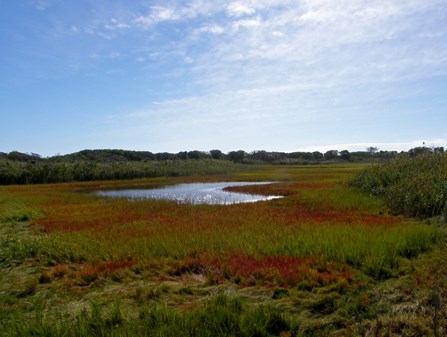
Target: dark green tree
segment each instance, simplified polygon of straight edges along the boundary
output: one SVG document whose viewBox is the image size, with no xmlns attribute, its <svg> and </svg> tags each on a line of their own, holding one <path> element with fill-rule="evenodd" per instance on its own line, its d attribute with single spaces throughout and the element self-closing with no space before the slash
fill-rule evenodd
<svg viewBox="0 0 447 337">
<path fill-rule="evenodd" d="M 246 156 L 246 152 L 242 150 L 238 150 L 240 151 L 232 151 L 228 153 L 228 157 L 231 161 L 236 162 L 242 162 Z"/>
<path fill-rule="evenodd" d="M 324 158 L 326 160 L 332 160 L 337 158 L 338 156 L 338 150 L 330 150 L 326 152 L 325 151 Z"/>
<path fill-rule="evenodd" d="M 340 159 L 346 160 L 349 161 L 351 160 L 351 153 L 347 150 L 342 150 L 340 153 Z"/>
<path fill-rule="evenodd" d="M 216 150 L 210 150 L 210 154 L 213 160 L 214 159 L 223 159 L 225 158 L 225 154 L 222 151 L 214 149 Z"/>
</svg>

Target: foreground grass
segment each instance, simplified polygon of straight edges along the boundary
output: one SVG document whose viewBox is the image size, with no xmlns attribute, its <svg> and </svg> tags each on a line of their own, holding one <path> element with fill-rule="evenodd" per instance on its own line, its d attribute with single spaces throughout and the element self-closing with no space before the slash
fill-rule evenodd
<svg viewBox="0 0 447 337">
<path fill-rule="evenodd" d="M 272 180 L 277 184 L 242 188 L 257 193 L 287 195 L 282 199 L 253 204 L 225 206 L 191 206 L 159 201 L 104 200 L 89 192 L 93 189 L 120 186 L 123 182 L 1 187 L 0 212 L 1 230 L 0 260 L 2 271 L 0 280 L 0 336 L 18 335 L 79 336 L 87 335 L 216 336 L 369 335 L 404 334 L 415 336 L 440 335 L 446 325 L 442 314 L 445 295 L 442 270 L 447 270 L 442 260 L 437 259 L 444 249 L 442 228 L 389 215 L 384 204 L 348 187 L 343 183 L 360 168 L 335 166 L 318 168 L 293 167 L 269 168 L 233 175 L 234 180 Z M 229 177 L 144 179 L 131 183 L 138 186 L 190 181 L 225 180 Z"/>
</svg>

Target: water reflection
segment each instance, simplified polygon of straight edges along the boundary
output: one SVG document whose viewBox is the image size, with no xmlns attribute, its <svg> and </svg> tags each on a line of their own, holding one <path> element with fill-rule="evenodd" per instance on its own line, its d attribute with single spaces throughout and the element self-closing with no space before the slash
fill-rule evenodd
<svg viewBox="0 0 447 337">
<path fill-rule="evenodd" d="M 127 189 L 119 190 L 97 191 L 98 196 L 115 197 L 122 197 L 132 199 L 154 199 L 171 200 L 180 203 L 220 205 L 254 202 L 281 198 L 281 196 L 270 196 L 224 191 L 223 189 L 227 187 L 267 184 L 272 182 L 219 182 L 215 183 L 192 183 L 172 185 L 154 189 Z"/>
</svg>

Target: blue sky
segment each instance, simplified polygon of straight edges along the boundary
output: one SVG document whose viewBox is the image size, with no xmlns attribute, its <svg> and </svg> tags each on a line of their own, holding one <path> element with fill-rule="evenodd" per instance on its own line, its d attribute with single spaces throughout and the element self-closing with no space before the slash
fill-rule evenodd
<svg viewBox="0 0 447 337">
<path fill-rule="evenodd" d="M 0 0 L 0 152 L 16 150 L 49 156 L 87 149 L 113 148 L 159 152 L 176 152 L 186 150 L 260 150 L 281 151 L 345 149 L 362 150 L 368 146 L 400 150 L 422 145 L 447 146 L 447 0 L 301 0 L 191 1 L 63 0 Z"/>
</svg>

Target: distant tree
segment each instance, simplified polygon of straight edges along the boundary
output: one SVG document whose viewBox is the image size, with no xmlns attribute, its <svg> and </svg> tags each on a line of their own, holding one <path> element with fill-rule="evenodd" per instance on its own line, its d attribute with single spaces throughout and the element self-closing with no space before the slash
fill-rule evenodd
<svg viewBox="0 0 447 337">
<path fill-rule="evenodd" d="M 155 156 L 152 152 L 146 151 L 142 151 L 144 152 L 140 152 L 141 154 L 142 159 L 146 161 L 151 161 L 155 160 Z"/>
<path fill-rule="evenodd" d="M 424 154 L 431 153 L 432 151 L 432 150 L 424 145 L 425 146 L 417 147 L 413 148 L 408 151 L 408 155 L 411 157 L 415 157 Z"/>
<path fill-rule="evenodd" d="M 255 151 L 254 151 L 249 154 L 249 159 L 254 160 L 262 161 L 267 162 L 272 162 L 274 159 L 274 154 L 270 152 L 268 152 L 264 150 L 257 150 Z"/>
<path fill-rule="evenodd" d="M 313 153 L 312 151 L 312 156 L 314 160 L 322 160 L 324 157 L 323 153 L 322 153 L 318 151 L 314 151 Z"/>
<path fill-rule="evenodd" d="M 211 150 L 210 153 L 212 159 L 223 159 L 225 158 L 225 154 L 222 151 L 218 150 L 214 149 L 216 150 Z"/>
<path fill-rule="evenodd" d="M 38 159 L 42 159 L 42 156 L 39 154 L 31 152 L 30 154 L 33 158 Z"/>
<path fill-rule="evenodd" d="M 370 154 L 366 151 L 353 151 L 352 153 L 351 151 L 351 156 L 353 159 L 360 160 L 368 159 L 370 156 Z"/>
<path fill-rule="evenodd" d="M 186 151 L 182 151 L 176 154 L 176 159 L 184 160 L 188 159 L 188 152 Z"/>
<path fill-rule="evenodd" d="M 175 159 L 175 155 L 171 153 L 163 152 L 161 153 L 156 153 L 155 156 L 156 160 L 160 161 L 167 160 L 171 160 Z"/>
<path fill-rule="evenodd" d="M 440 146 L 442 147 L 434 147 L 433 150 L 434 153 L 441 153 L 441 154 L 445 152 L 444 149 L 444 147 Z"/>
<path fill-rule="evenodd" d="M 395 151 L 382 151 L 382 150 L 378 152 L 377 151 L 376 155 L 378 158 L 383 159 L 390 159 L 394 158 L 397 154 L 397 152 Z"/>
<path fill-rule="evenodd" d="M 203 159 L 209 157 L 209 155 L 203 152 L 196 150 L 192 151 L 189 151 L 188 154 L 188 159 Z"/>
<path fill-rule="evenodd" d="M 378 152 L 379 149 L 376 147 L 374 147 L 370 146 L 372 147 L 367 147 L 366 150 L 370 155 L 370 156 L 374 156 L 374 154 Z"/>
<path fill-rule="evenodd" d="M 15 161 L 21 161 L 25 162 L 30 161 L 34 161 L 42 159 L 41 156 L 33 153 L 31 154 L 23 153 L 16 151 L 11 151 L 7 156 L 8 159 Z"/>
<path fill-rule="evenodd" d="M 295 153 L 295 155 L 298 154 L 298 158 L 301 158 L 306 160 L 310 160 L 314 159 L 313 154 L 310 152 L 298 152 L 300 153 Z"/>
<path fill-rule="evenodd" d="M 340 159 L 346 160 L 349 161 L 351 160 L 351 153 L 347 150 L 342 150 L 340 153 Z"/>
<path fill-rule="evenodd" d="M 231 161 L 236 162 L 242 162 L 246 156 L 246 152 L 242 150 L 238 150 L 240 151 L 232 151 L 228 153 L 228 157 Z"/>
<path fill-rule="evenodd" d="M 329 160 L 336 159 L 338 156 L 338 151 L 336 150 L 330 150 L 326 152 L 325 151 L 324 158 L 325 160 Z"/>
</svg>

